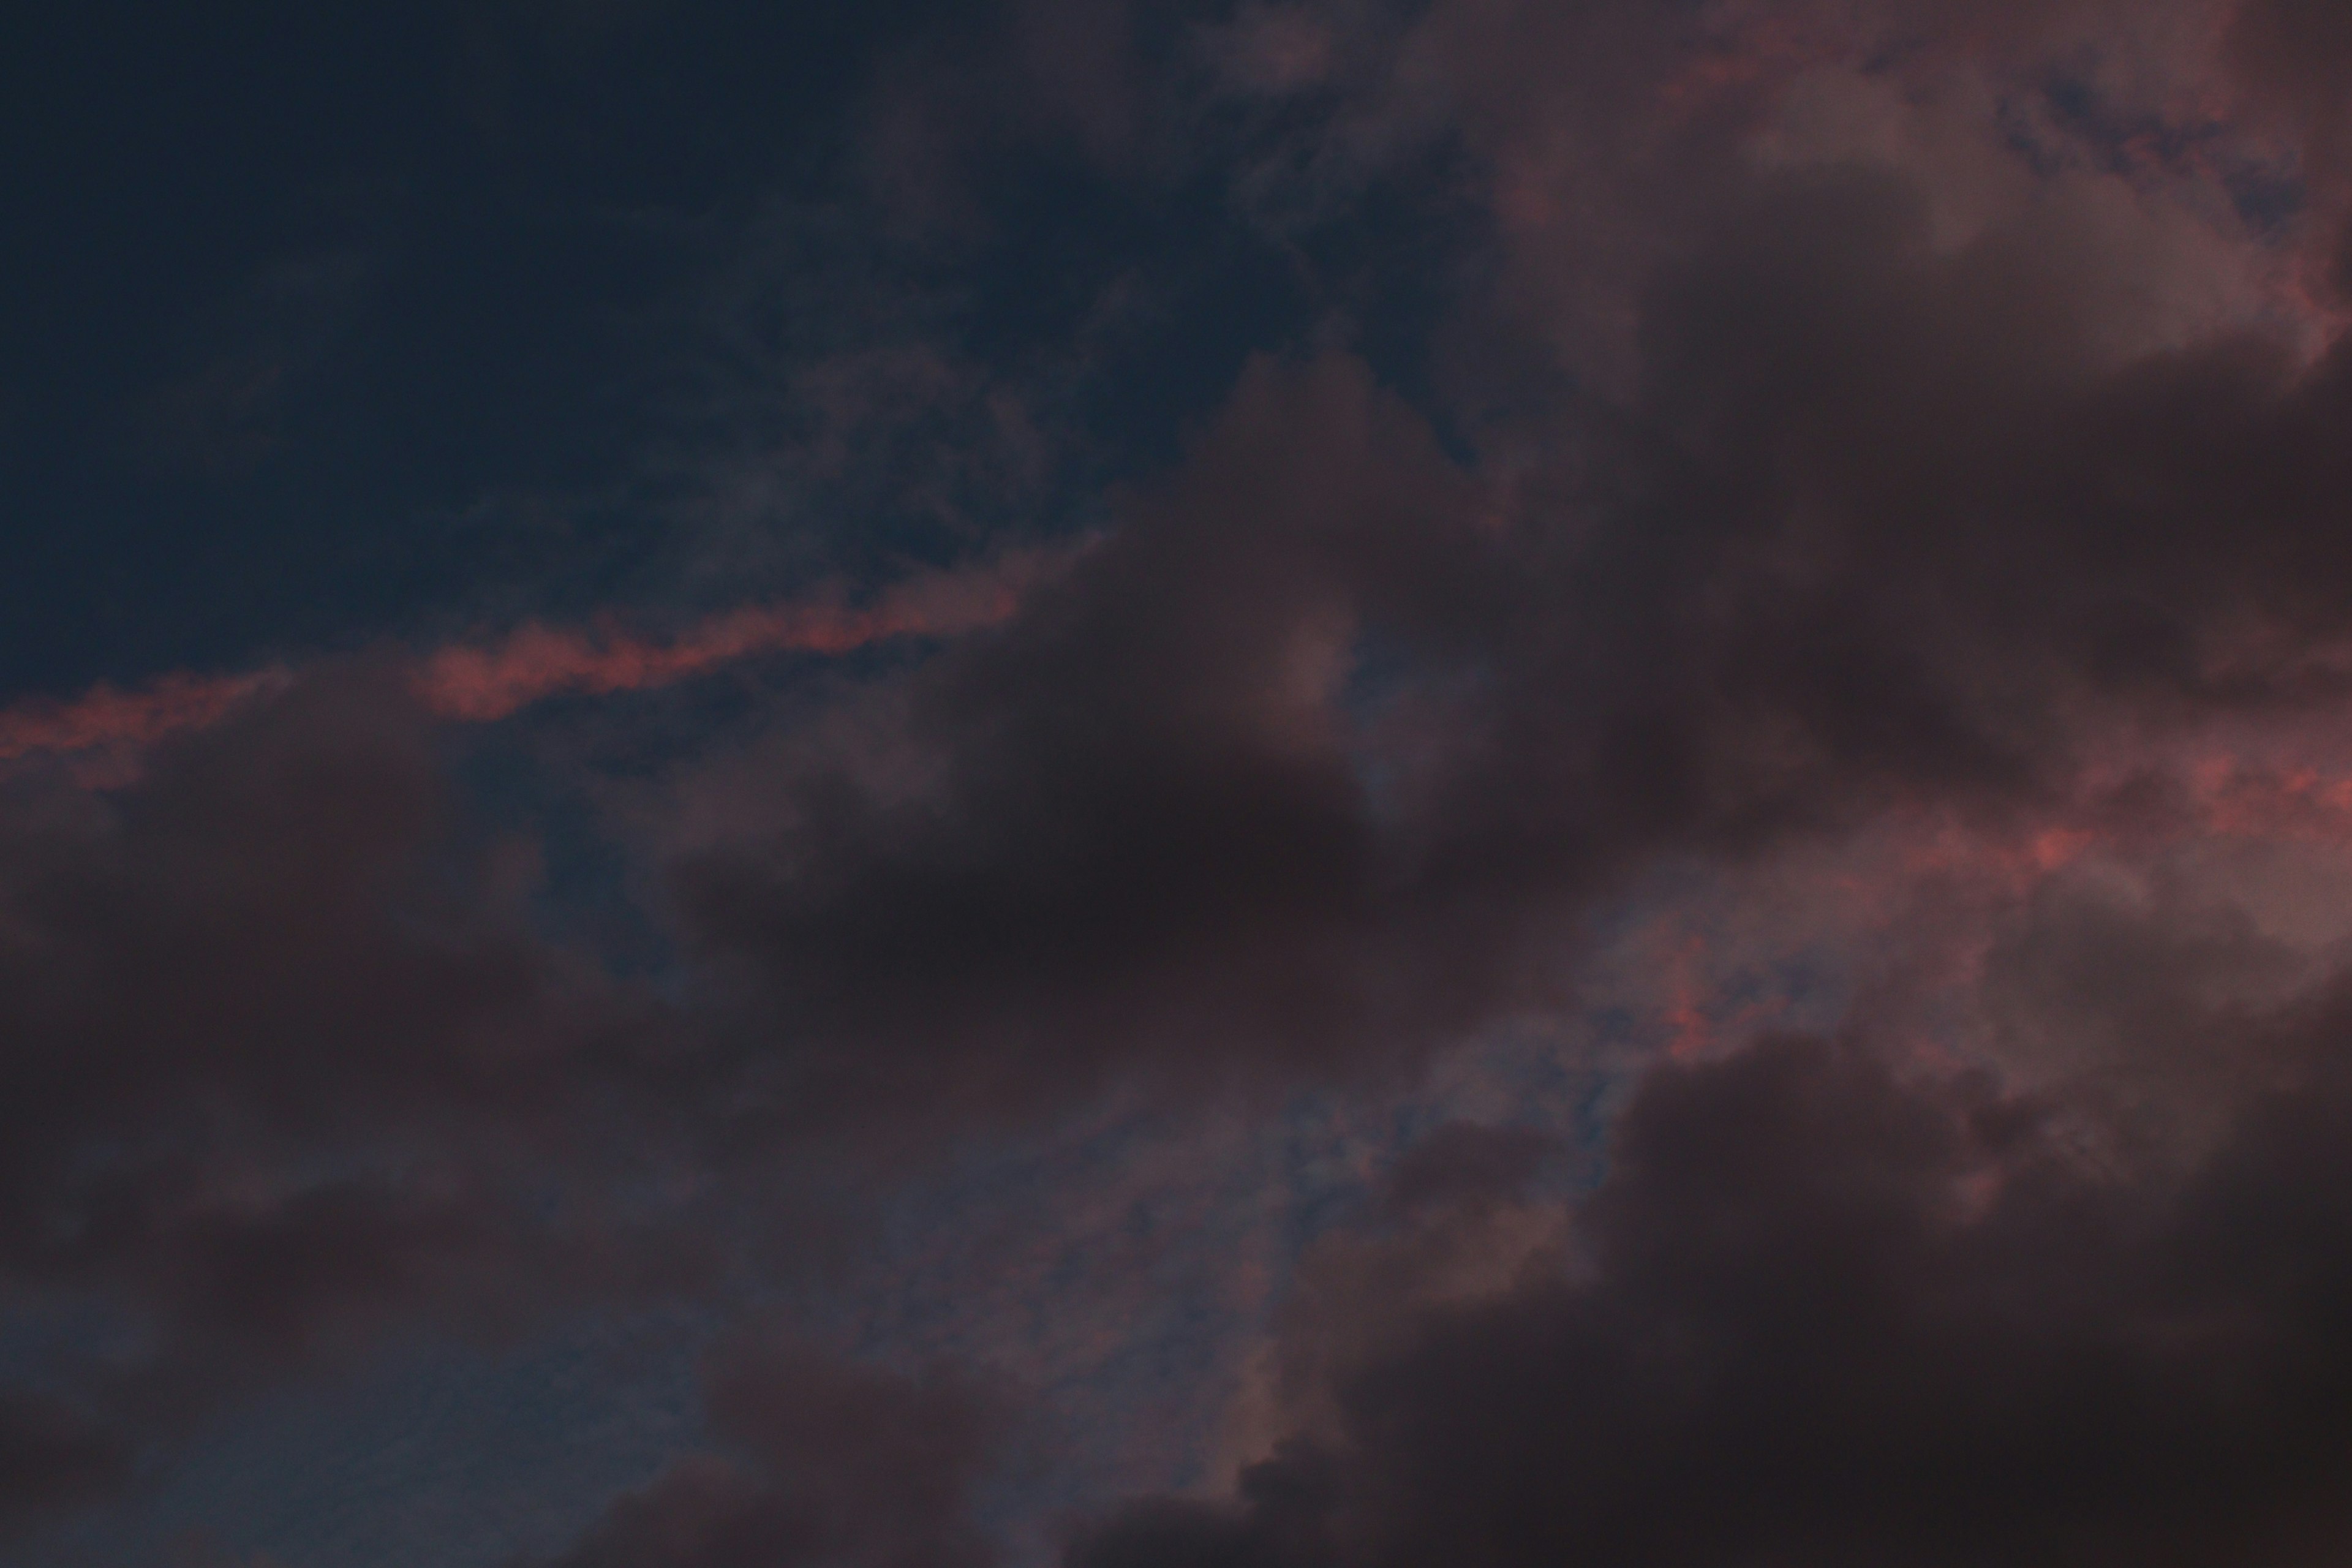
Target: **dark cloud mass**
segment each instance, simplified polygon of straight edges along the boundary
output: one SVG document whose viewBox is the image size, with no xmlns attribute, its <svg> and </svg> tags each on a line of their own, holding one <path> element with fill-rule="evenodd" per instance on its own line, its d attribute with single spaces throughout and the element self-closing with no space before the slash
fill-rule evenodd
<svg viewBox="0 0 2352 1568">
<path fill-rule="evenodd" d="M 2086 733 L 2335 700 L 2344 679 L 2329 647 L 2352 564 L 2339 542 L 2352 363 L 2336 351 L 2306 364 L 2256 328 L 2179 345 L 2136 342 L 2150 326 L 2107 297 L 2142 234 L 2098 235 L 2045 209 L 1942 249 L 1918 184 L 1893 174 L 1838 168 L 1749 181 L 1640 299 L 1643 372 L 1631 402 L 1545 416 L 1604 422 L 1602 440 L 1495 497 L 1346 358 L 1255 369 L 1175 480 L 1130 502 L 1123 528 L 1003 637 L 955 652 L 732 791 L 730 834 L 681 862 L 688 929 L 776 985 L 777 1014 L 957 1058 L 990 1079 L 1088 1070 L 1072 1053 L 1322 1061 L 1429 1040 L 1532 994 L 1521 948 L 1653 856 L 1696 847 L 1737 853 L 1914 797 L 2000 810 L 2066 793 L 2087 763 Z"/>
<path fill-rule="evenodd" d="M 396 685 L 362 670 L 310 680 L 211 732 L 156 753 L 141 777 L 100 796 L 42 775 L 12 780 L 0 863 L 1 971 L 0 1262 L 15 1289 L 122 1305 L 140 1319 L 141 1348 L 100 1357 L 88 1394 L 110 1419 L 174 1426 L 257 1374 L 314 1358 L 364 1331 L 422 1310 L 490 1328 L 587 1291 L 652 1286 L 675 1247 L 631 1257 L 614 1217 L 541 1221 L 570 1180 L 596 1064 L 632 1026 L 609 985 L 538 942 L 522 916 L 531 868 L 509 848 L 462 841 L 422 717 Z M 28 1403 L 6 1426 L 11 1472 L 27 1478 L 11 1510 L 76 1503 L 125 1468 L 119 1443 Z"/>
<path fill-rule="evenodd" d="M 940 1372 L 919 1377 L 845 1366 L 818 1351 L 769 1335 L 746 1336 L 718 1352 L 703 1374 L 713 1434 L 734 1452 L 680 1459 L 646 1489 L 624 1499 L 557 1568 L 635 1568 L 656 1563 L 685 1568 L 734 1568 L 738 1564 L 835 1563 L 889 1568 L 985 1568 L 996 1556 L 971 1515 L 977 1489 L 992 1468 L 1003 1423 L 988 1394 Z"/>
<path fill-rule="evenodd" d="M 26 242 L 0 347 L 0 1566 L 195 1560 L 705 1568 L 1202 1568 L 2319 1565 L 2352 1545 L 2352 13 L 2331 0 L 1203 0 L 760 7 L 665 4 L 429 5 L 365 26 L 320 13 L 200 37 L 116 6 L 1 38 Z M 303 1433 L 458 1408 L 457 1373 L 397 1369 L 457 1343 L 551 1389 L 478 1464 L 415 1432 L 332 1475 Z M 670 1383 L 648 1394 L 609 1344 L 642 1332 Z"/>
<path fill-rule="evenodd" d="M 680 864 L 689 928 L 774 988 L 768 1016 L 844 1037 L 866 1060 L 877 1044 L 995 1090 L 1102 1071 L 1102 1055 L 1331 1062 L 1456 1018 L 1486 985 L 1496 957 L 1465 932 L 1419 928 L 1350 748 L 1346 691 L 1353 643 L 1367 617 L 1441 576 L 1462 582 L 1476 566 L 1465 489 L 1410 413 L 1337 361 L 1297 372 L 1260 363 L 1171 489 L 1139 499 L 1126 531 L 1083 561 L 1002 637 L 949 653 L 842 731 L 786 744 L 730 801 L 740 825 Z"/>
<path fill-rule="evenodd" d="M 123 1446 L 52 1403 L 18 1396 L 0 1407 L 0 1523 L 13 1528 L 42 1511 L 84 1505 L 108 1494 L 127 1478 L 129 1463 Z"/>
<path fill-rule="evenodd" d="M 1864 1050 L 1813 1039 L 1770 1040 L 1725 1063 L 1658 1074 L 1618 1122 L 1608 1180 L 1500 1294 L 1368 1330 L 1304 1317 L 1301 1338 L 1371 1337 L 1380 1348 L 1337 1373 L 1332 1427 L 1299 1437 L 1243 1474 L 1239 1503 L 1139 1505 L 1082 1539 L 1072 1560 L 1097 1568 L 1166 1563 L 2295 1563 L 2331 1561 L 2345 1538 L 2352 1360 L 2347 1358 L 2343 1071 L 2341 1001 L 2291 1024 L 2286 1080 L 2253 1099 L 2211 1159 L 2182 1176 L 2100 1167 L 2069 1148 L 2053 1108 L 2002 1097 L 1989 1081 L 1898 1079 Z M 1337 1311 L 1381 1313 L 1360 1299 Z"/>
</svg>

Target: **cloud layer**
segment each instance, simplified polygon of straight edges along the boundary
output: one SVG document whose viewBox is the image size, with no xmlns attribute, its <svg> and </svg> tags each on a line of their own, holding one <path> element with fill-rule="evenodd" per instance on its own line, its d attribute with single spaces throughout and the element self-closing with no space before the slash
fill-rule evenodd
<svg viewBox="0 0 2352 1568">
<path fill-rule="evenodd" d="M 896 586 L 695 617 L 649 597 L 583 631 L 526 617 L 495 641 L 148 683 L 0 714 L 0 1304 L 75 1321 L 76 1345 L 0 1392 L 0 1529 L 105 1500 L 225 1406 L 416 1331 L 516 1343 L 568 1315 L 683 1300 L 709 1316 L 824 1320 L 826 1291 L 890 1254 L 909 1198 L 1118 1105 L 1210 1164 L 1309 1104 L 1361 1113 L 1345 1192 L 1249 1254 L 1258 1342 L 1238 1385 L 1199 1392 L 1201 1442 L 1141 1500 L 1065 1500 L 1003 1527 L 999 1459 L 1066 1390 L 1035 1364 L 1026 1394 L 905 1345 L 775 1329 L 721 1335 L 702 1381 L 709 1437 L 538 1559 L 580 1568 L 791 1563 L 976 1568 L 1056 1531 L 1075 1568 L 1367 1568 L 1402 1563 L 2298 1564 L 2336 1560 L 2351 1531 L 2347 1004 L 2352 832 L 2352 31 L 2315 0 L 2046 5 L 1298 0 L 1234 7 L 1019 4 L 929 31 L 869 73 L 831 195 L 903 274 L 832 285 L 920 339 L 922 290 L 996 298 L 963 337 L 786 369 L 809 431 L 705 461 L 715 475 L 814 474 L 878 503 L 864 553 Z M 1591 1100 L 1446 1120 L 1430 1086 L 1485 1072 L 1511 1036 Z M 842 655 L 891 642 L 906 655 L 750 681 L 725 715 L 598 703 L 777 653 Z M 807 282 L 767 246 L 727 320 L 742 364 L 793 356 L 767 300 Z M 1021 1288 L 1076 1323 L 1136 1316 L 1137 1279 L 1034 1267 Z M 816 530 L 745 501 L 707 574 Z M 1126 1225 L 1104 1192 L 1034 1194 L 1038 1227 Z M 1203 285 L 1244 250 L 1292 314 Z M 1066 277 L 1005 263 L 1024 225 L 1049 232 Z M 598 920 L 629 930 L 627 961 L 577 933 Z M 1128 1237 L 1139 1278 L 1177 1254 Z M 568 694 L 544 727 L 491 724 Z"/>
</svg>

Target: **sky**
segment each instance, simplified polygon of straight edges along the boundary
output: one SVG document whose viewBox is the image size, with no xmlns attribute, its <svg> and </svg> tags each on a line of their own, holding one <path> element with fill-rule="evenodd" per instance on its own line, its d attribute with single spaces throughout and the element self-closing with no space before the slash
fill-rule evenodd
<svg viewBox="0 0 2352 1568">
<path fill-rule="evenodd" d="M 173 7 L 88 0 L 0 29 L 0 1568 L 2317 1568 L 2352 1554 L 2352 18 L 2338 0 L 476 0 Z"/>
</svg>

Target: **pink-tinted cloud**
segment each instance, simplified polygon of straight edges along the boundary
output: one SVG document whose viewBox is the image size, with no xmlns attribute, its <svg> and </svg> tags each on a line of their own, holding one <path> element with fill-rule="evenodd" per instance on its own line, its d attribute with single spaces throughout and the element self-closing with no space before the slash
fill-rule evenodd
<svg viewBox="0 0 2352 1568">
<path fill-rule="evenodd" d="M 493 643 L 444 647 L 415 660 L 408 679 L 427 710 L 453 722 L 491 722 L 561 693 L 604 695 L 651 689 L 697 678 L 749 657 L 790 652 L 835 656 L 898 639 L 955 637 L 1001 623 L 1013 613 L 1024 589 L 1045 569 L 1044 557 L 1024 553 L 980 571 L 930 573 L 901 584 L 863 607 L 834 600 L 741 608 L 709 617 L 671 640 L 642 637 L 605 624 L 584 630 L 529 622 Z M 292 674 L 278 666 L 224 677 L 174 671 L 129 691 L 103 682 L 73 700 L 36 699 L 0 711 L 0 763 L 42 754 L 74 755 L 147 746 L 174 733 L 209 726 L 249 699 L 286 688 Z"/>
<path fill-rule="evenodd" d="M 71 702 L 35 700 L 0 712 L 0 760 L 12 760 L 37 753 L 70 753 L 119 745 L 144 745 L 178 731 L 209 725 L 247 699 L 286 684 L 286 671 L 274 668 L 235 676 L 209 677 L 183 673 L 169 674 L 139 689 L 125 691 L 102 683 Z"/>
<path fill-rule="evenodd" d="M 481 722 L 499 719 L 548 697 L 569 692 L 598 695 L 648 689 L 688 679 L 751 656 L 792 651 L 835 655 L 898 638 L 951 637 L 1001 623 L 1013 613 L 1022 589 L 1040 570 L 1036 557 L 1025 557 L 985 573 L 931 574 L 900 585 L 864 608 L 825 602 L 739 609 L 707 619 L 674 641 L 660 642 L 623 633 L 584 632 L 529 623 L 493 646 L 445 647 L 424 659 L 415 678 L 418 690 L 431 710 L 453 720 Z"/>
</svg>

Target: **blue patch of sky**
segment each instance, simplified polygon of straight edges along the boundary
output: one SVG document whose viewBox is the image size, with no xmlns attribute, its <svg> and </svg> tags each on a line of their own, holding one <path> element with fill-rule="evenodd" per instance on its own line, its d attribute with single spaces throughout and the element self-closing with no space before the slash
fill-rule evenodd
<svg viewBox="0 0 2352 1568">
<path fill-rule="evenodd" d="M 528 525 L 489 537 L 482 498 L 520 498 L 487 520 L 626 489 L 661 366 L 633 330 L 709 265 L 708 235 L 783 189 L 840 180 L 840 135 L 874 66 L 931 6 L 664 6 L 603 37 L 555 37 L 567 24 L 517 8 L 428 5 L 366 12 L 273 4 L 219 16 L 97 4 L 52 11 L 13 31 L 5 114 L 14 156 L 0 180 L 10 210 L 45 215 L 11 234 L 9 297 L 39 303 L 0 325 L 0 375 L 14 416 L 0 432 L 0 690 L 54 689 L 362 637 L 489 577 L 562 584 L 569 554 L 623 548 Z M 270 284 L 330 258 L 352 279 L 325 310 Z M 610 534 L 648 525 L 626 506 L 598 521 Z"/>
</svg>

